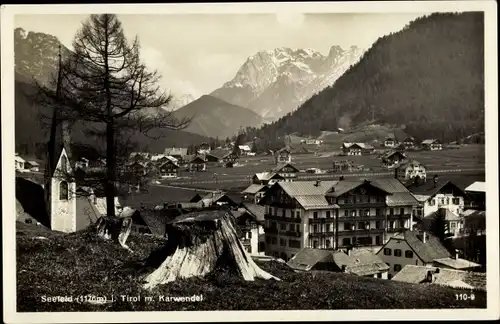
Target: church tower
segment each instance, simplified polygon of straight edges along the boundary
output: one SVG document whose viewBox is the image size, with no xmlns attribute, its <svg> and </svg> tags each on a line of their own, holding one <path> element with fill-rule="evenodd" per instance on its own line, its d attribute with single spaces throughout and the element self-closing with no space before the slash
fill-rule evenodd
<svg viewBox="0 0 500 324">
<path fill-rule="evenodd" d="M 61 118 L 60 106 L 57 101 L 54 106 L 49 142 L 44 184 L 46 208 L 50 219 L 50 229 L 65 232 L 72 232 L 76 231 L 76 183 L 73 176 L 73 172 L 71 150 L 71 140 L 69 123 Z M 62 79 L 61 72 L 61 52 L 59 47 L 59 66 L 56 95 L 60 95 L 60 84 Z"/>
</svg>

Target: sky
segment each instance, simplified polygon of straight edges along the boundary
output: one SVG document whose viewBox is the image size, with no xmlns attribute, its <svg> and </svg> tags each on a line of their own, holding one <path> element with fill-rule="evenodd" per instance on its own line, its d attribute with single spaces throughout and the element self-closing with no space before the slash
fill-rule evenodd
<svg viewBox="0 0 500 324">
<path fill-rule="evenodd" d="M 126 14 L 118 15 L 128 40 L 138 36 L 141 46 L 141 57 L 149 68 L 157 70 L 162 75 L 161 86 L 175 95 L 190 94 L 196 98 L 204 94 L 208 94 L 232 79 L 246 59 L 259 51 L 281 47 L 300 48 L 310 48 L 327 55 L 333 44 L 346 48 L 352 45 L 367 49 L 381 36 L 398 31 L 410 22 L 426 13 L 369 13 L 365 14 L 339 13 L 313 13 L 284 12 L 276 14 L 164 14 L 150 15 Z M 15 28 L 21 27 L 27 31 L 43 32 L 57 37 L 66 47 L 70 48 L 74 35 L 88 16 L 71 14 L 45 14 L 41 15 L 15 15 Z"/>
</svg>

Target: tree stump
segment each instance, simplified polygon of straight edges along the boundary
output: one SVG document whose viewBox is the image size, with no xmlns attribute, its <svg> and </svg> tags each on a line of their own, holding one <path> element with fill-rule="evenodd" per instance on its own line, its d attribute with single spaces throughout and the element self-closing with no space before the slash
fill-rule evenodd
<svg viewBox="0 0 500 324">
<path fill-rule="evenodd" d="M 151 257 L 157 259 L 155 264 L 160 264 L 157 269 L 145 277 L 145 283 L 144 288 L 151 289 L 159 285 L 174 281 L 179 278 L 201 277 L 213 271 L 219 266 L 229 267 L 237 271 L 246 281 L 252 281 L 256 278 L 281 280 L 259 268 L 246 251 L 238 238 L 232 217 L 228 212 L 219 210 L 212 210 L 183 215 L 167 224 L 167 232 L 168 240 L 166 246 L 162 248 L 160 253 L 153 253 Z"/>
<path fill-rule="evenodd" d="M 111 240 L 120 244 L 120 245 L 130 251 L 130 248 L 126 245 L 126 241 L 130 233 L 132 224 L 132 217 L 116 217 L 104 216 L 99 218 L 96 225 L 97 231 L 97 235 L 102 238 L 106 240 Z"/>
</svg>

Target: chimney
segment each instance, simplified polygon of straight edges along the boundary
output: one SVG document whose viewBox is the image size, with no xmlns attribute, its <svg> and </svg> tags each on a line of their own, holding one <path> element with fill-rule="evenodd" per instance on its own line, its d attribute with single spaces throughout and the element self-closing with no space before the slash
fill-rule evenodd
<svg viewBox="0 0 500 324">
<path fill-rule="evenodd" d="M 316 179 L 315 186 L 318 187 L 319 187 L 321 183 L 322 182 L 318 179 L 317 181 Z"/>
<path fill-rule="evenodd" d="M 455 260 L 459 259 L 459 251 L 460 250 L 456 249 L 454 254 L 454 258 Z"/>
<path fill-rule="evenodd" d="M 426 242 L 427 237 L 426 239 L 427 234 L 424 230 L 423 235 L 423 240 L 422 238 L 423 243 L 427 243 Z"/>
</svg>

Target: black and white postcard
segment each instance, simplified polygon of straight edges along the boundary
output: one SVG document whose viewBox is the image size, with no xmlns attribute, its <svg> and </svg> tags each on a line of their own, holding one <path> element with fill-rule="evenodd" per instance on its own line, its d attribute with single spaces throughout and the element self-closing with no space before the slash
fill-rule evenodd
<svg viewBox="0 0 500 324">
<path fill-rule="evenodd" d="M 318 320 L 499 319 L 498 202 L 498 85 L 496 1 L 342 2 L 65 5 L 4 5 L 1 10 L 2 150 L 3 291 L 6 323 L 179 322 L 202 321 Z"/>
</svg>

